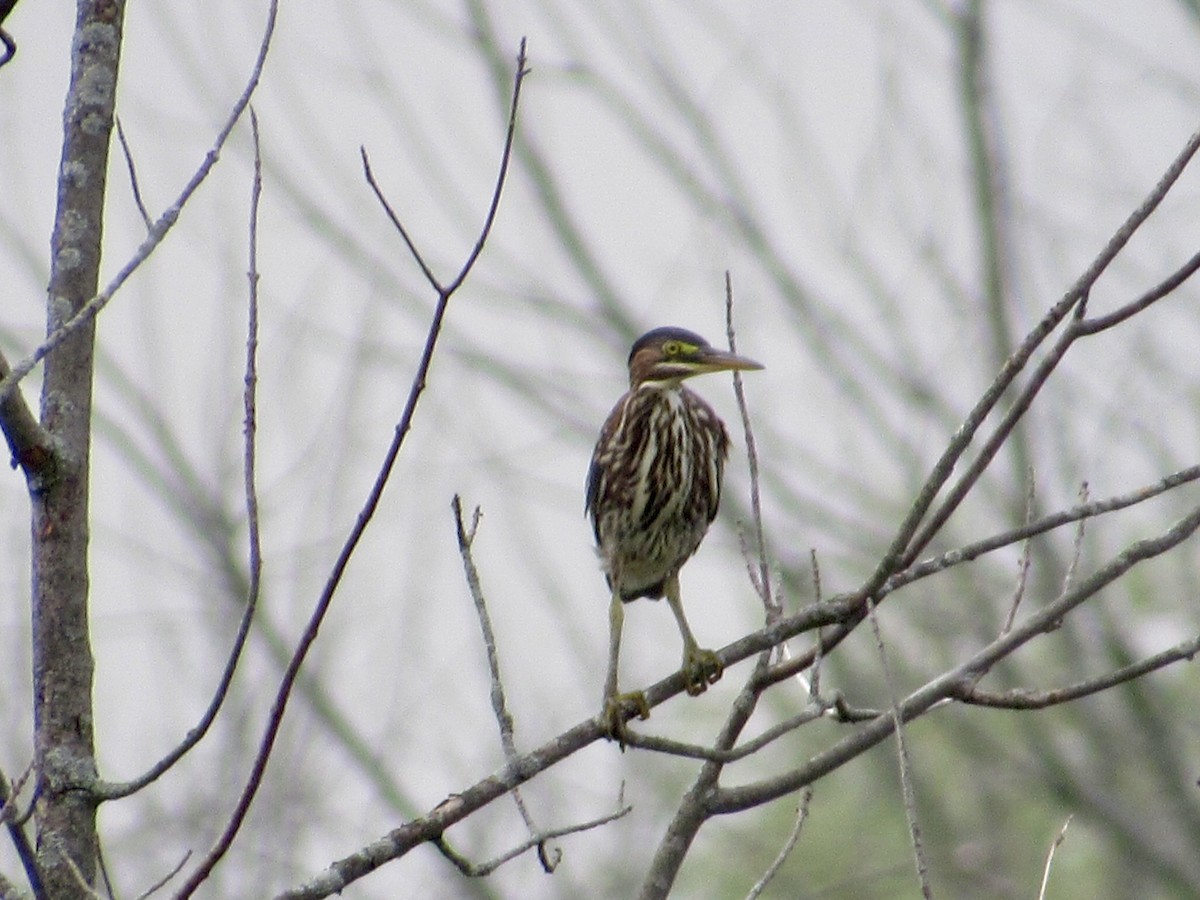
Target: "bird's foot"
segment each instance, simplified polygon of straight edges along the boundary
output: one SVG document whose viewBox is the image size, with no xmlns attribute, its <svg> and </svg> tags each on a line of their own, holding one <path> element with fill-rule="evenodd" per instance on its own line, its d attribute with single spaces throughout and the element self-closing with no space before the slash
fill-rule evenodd
<svg viewBox="0 0 1200 900">
<path fill-rule="evenodd" d="M 682 670 L 685 677 L 686 692 L 692 696 L 697 696 L 705 692 L 710 684 L 713 684 L 722 677 L 724 666 L 715 652 L 697 647 L 690 647 L 685 652 Z"/>
<path fill-rule="evenodd" d="M 648 719 L 651 713 L 643 691 L 626 693 L 614 694 L 606 697 L 602 714 L 609 739 L 617 741 L 623 751 L 627 741 L 627 721 L 634 716 L 642 720 Z"/>
</svg>

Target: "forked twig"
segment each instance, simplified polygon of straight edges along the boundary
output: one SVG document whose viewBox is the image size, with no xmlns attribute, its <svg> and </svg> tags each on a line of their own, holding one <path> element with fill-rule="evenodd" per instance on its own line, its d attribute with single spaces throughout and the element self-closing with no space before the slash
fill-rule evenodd
<svg viewBox="0 0 1200 900">
<path fill-rule="evenodd" d="M 50 352 L 81 327 L 96 317 L 128 279 L 158 247 L 178 219 L 184 207 L 214 167 L 229 136 L 245 110 L 259 82 L 275 28 L 279 0 L 270 0 L 266 24 L 256 60 L 247 83 L 201 164 L 193 174 L 172 205 L 162 213 L 132 256 L 121 268 L 105 288 L 82 305 L 75 314 L 52 333 L 27 357 L 12 367 L 12 371 L 0 380 L 0 403 L 4 400 L 22 379 Z"/>
<path fill-rule="evenodd" d="M 1044 690 L 1022 688 L 996 692 L 979 689 L 975 681 L 965 682 L 954 693 L 955 699 L 968 704 L 1003 709 L 1041 709 L 1075 700 L 1107 690 L 1117 685 L 1131 681 L 1176 662 L 1193 659 L 1200 651 L 1200 635 L 1151 656 L 1098 677 L 1059 688 Z"/>
<path fill-rule="evenodd" d="M 633 810 L 631 805 L 621 802 L 615 811 L 585 822 L 533 834 L 527 840 L 494 859 L 478 864 L 472 863 L 448 845 L 443 838 L 438 838 L 434 842 L 445 857 L 449 860 L 465 875 L 471 877 L 485 877 L 501 866 L 536 846 L 540 849 L 550 841 L 565 836 L 597 828 L 623 817 Z"/>
<path fill-rule="evenodd" d="M 197 869 L 186 882 L 176 897 L 190 897 L 224 856 L 241 827 L 260 785 L 299 672 L 315 640 L 348 565 L 376 510 L 401 448 L 410 429 L 417 404 L 424 387 L 449 300 L 477 259 L 495 216 L 511 156 L 521 84 L 527 72 L 525 65 L 525 43 L 522 39 L 514 83 L 508 128 L 491 205 L 479 240 L 456 279 L 439 293 L 439 298 L 426 337 L 425 345 L 400 418 L 373 485 L 342 547 L 285 671 L 268 716 L 266 727 L 244 788 L 224 830 Z"/>
<path fill-rule="evenodd" d="M 498 726 L 506 764 L 515 765 L 519 757 L 515 740 L 514 720 L 508 709 L 500 670 L 497 646 L 479 576 L 472 554 L 472 548 L 481 515 L 480 509 L 475 507 L 469 528 L 464 522 L 461 498 L 455 494 L 452 503 L 455 520 L 457 541 L 466 579 L 474 604 L 481 629 L 490 676 L 490 699 Z M 538 843 L 538 856 L 543 868 L 548 874 L 553 872 L 561 860 L 561 850 Z M 535 835 L 539 831 L 529 811 L 519 788 L 514 787 L 511 795 L 530 834 Z M 444 851 L 450 846 L 443 841 L 438 845 Z"/>
<path fill-rule="evenodd" d="M 1025 338 L 969 413 L 943 453 L 936 462 L 873 576 L 867 581 L 864 594 L 872 593 L 895 572 L 911 564 L 955 508 L 991 458 L 986 446 L 933 515 L 929 515 L 935 499 L 952 475 L 958 462 L 982 425 L 1037 349 L 1073 309 L 1081 305 L 1094 284 L 1167 194 L 1200 148 L 1199 130 L 1191 137 L 1141 204 L 1124 221 L 1086 270 Z M 1008 422 L 998 425 L 993 440 L 1007 433 L 1022 411 L 1020 398 L 1009 411 Z M 1022 396 L 1030 400 L 1040 386 L 1036 376 Z M 1190 262 L 1180 273 L 1179 283 L 1196 268 Z M 1041 379 L 1048 377 L 1049 371 L 1043 368 Z"/>
<path fill-rule="evenodd" d="M 446 298 L 462 284 L 477 260 L 489 235 L 499 208 L 499 203 L 515 137 L 516 117 L 522 82 L 528 73 L 526 51 L 526 38 L 521 38 L 517 60 L 517 69 L 510 104 L 505 147 L 491 203 L 476 242 L 456 276 L 449 284 L 443 286 L 431 270 L 398 216 L 391 207 L 374 177 L 365 148 L 360 148 L 365 177 L 389 219 L 396 228 L 427 280 L 441 298 Z"/>
</svg>

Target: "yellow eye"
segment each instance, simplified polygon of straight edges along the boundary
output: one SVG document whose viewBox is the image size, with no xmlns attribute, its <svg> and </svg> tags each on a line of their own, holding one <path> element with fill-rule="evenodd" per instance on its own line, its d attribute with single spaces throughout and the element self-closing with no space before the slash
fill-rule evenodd
<svg viewBox="0 0 1200 900">
<path fill-rule="evenodd" d="M 683 350 L 683 345 L 678 340 L 669 340 L 664 342 L 661 349 L 665 357 L 674 357 L 680 355 Z"/>
</svg>

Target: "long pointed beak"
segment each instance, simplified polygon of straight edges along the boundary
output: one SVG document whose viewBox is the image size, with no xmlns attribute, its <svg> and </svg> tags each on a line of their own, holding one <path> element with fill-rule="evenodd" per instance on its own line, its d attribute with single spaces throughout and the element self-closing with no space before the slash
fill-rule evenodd
<svg viewBox="0 0 1200 900">
<path fill-rule="evenodd" d="M 710 372 L 733 370 L 747 371 L 764 369 L 763 365 L 752 359 L 725 351 L 710 347 L 705 349 L 702 356 L 698 362 L 703 371 Z"/>
</svg>

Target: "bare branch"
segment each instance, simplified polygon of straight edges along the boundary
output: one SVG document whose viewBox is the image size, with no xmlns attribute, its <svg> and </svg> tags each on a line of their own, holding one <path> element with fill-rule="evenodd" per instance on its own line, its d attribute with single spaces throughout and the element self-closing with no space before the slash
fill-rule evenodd
<svg viewBox="0 0 1200 900">
<path fill-rule="evenodd" d="M 1200 466 L 1193 466 L 1167 476 L 1154 483 L 1124 494 L 1075 506 L 1068 510 L 1046 516 L 1036 521 L 920 562 L 890 578 L 881 593 L 886 594 L 915 581 L 965 562 L 972 561 L 995 550 L 1026 540 L 1030 537 L 1049 532 L 1067 524 L 1135 506 L 1163 493 L 1200 479 Z"/>
<path fill-rule="evenodd" d="M 119 140 L 128 171 L 133 199 L 138 210 L 148 231 L 153 228 L 153 222 L 149 214 L 142 197 L 133 156 L 122 125 L 119 116 L 113 116 Z"/>
<path fill-rule="evenodd" d="M 460 496 L 455 495 L 452 504 L 455 520 L 457 541 L 468 587 L 474 603 L 484 642 L 491 684 L 490 699 L 499 729 L 502 748 L 507 763 L 512 766 L 518 758 L 513 717 L 507 708 L 496 643 L 478 572 L 473 560 L 472 549 L 481 514 L 477 506 L 473 513 L 470 528 L 465 526 Z M 536 834 L 538 829 L 518 788 L 514 788 L 511 794 L 530 835 Z M 551 874 L 561 859 L 561 851 L 557 847 L 550 850 L 539 844 L 539 857 L 546 872 Z M 444 841 L 438 845 L 448 847 Z"/>
<path fill-rule="evenodd" d="M 1046 690 L 1016 689 L 1000 692 L 993 692 L 979 689 L 977 685 L 964 683 L 954 694 L 955 698 L 967 704 L 1006 709 L 1040 709 L 1078 699 L 1107 690 L 1119 684 L 1131 681 L 1179 661 L 1191 661 L 1200 650 L 1200 635 L 1159 653 L 1099 677 L 1061 688 Z"/>
<path fill-rule="evenodd" d="M 1196 252 L 1181 268 L 1137 299 L 1107 315 L 1094 317 L 1082 320 L 1077 327 L 1082 335 L 1091 335 L 1110 328 L 1143 311 L 1151 305 L 1171 294 L 1194 274 L 1200 267 L 1200 252 Z"/>
<path fill-rule="evenodd" d="M 434 841 L 441 853 L 457 867 L 461 873 L 469 877 L 486 877 L 501 866 L 537 846 L 540 855 L 548 842 L 568 835 L 594 829 L 623 817 L 633 810 L 631 805 L 621 803 L 614 812 L 574 825 L 535 833 L 528 839 L 500 856 L 481 864 L 474 864 L 453 850 L 442 837 Z M 552 871 L 553 866 L 546 871 Z M 545 861 L 542 868 L 546 868 Z"/>
<path fill-rule="evenodd" d="M 500 169 L 489 208 L 475 244 L 454 279 L 446 287 L 441 284 L 428 265 L 401 221 L 387 201 L 374 177 L 365 148 L 360 148 L 365 177 L 390 220 L 396 228 L 426 278 L 437 293 L 444 296 L 453 293 L 463 282 L 479 257 L 495 220 L 515 138 L 516 118 L 522 83 L 529 71 L 526 65 L 526 38 L 521 38 L 517 61 L 517 70 L 513 83 L 504 153 L 501 158 Z"/>
<path fill-rule="evenodd" d="M 631 739 L 626 742 L 630 746 L 644 750 L 682 757 L 699 759 L 722 763 L 734 762 L 752 755 L 781 737 L 810 722 L 825 716 L 833 705 L 832 701 L 828 706 L 817 704 L 767 729 L 755 738 L 730 749 L 717 749 L 677 741 L 667 738 L 639 733 L 631 733 Z"/>
<path fill-rule="evenodd" d="M 4 433 L 10 452 L 10 465 L 14 468 L 20 466 L 31 490 L 38 490 L 47 479 L 53 478 L 55 467 L 54 454 L 49 436 L 41 426 L 26 403 L 22 394 L 14 388 L 8 395 L 0 395 L 0 430 Z M 9 362 L 0 350 L 0 383 L 7 379 L 11 372 Z"/>
<path fill-rule="evenodd" d="M 279 894 L 277 900 L 315 900 L 340 892 L 348 885 L 385 864 L 406 855 L 413 848 L 440 838 L 448 828 L 559 762 L 592 742 L 607 738 L 606 725 L 597 717 L 577 724 L 540 747 L 524 754 L 513 764 L 458 793 L 452 794 L 424 816 L 409 821 L 358 851 L 333 863 L 323 872 L 305 884 Z"/>
<path fill-rule="evenodd" d="M 1200 132 L 1195 132 L 1142 203 L 1130 214 L 1086 270 L 1025 338 L 972 409 L 935 464 L 896 535 L 865 587 L 865 593 L 871 593 L 898 569 L 910 564 L 939 529 L 941 523 L 928 522 L 921 535 L 917 537 L 917 530 L 979 428 L 1038 348 L 1076 305 L 1082 302 L 1091 288 L 1140 227 L 1161 202 L 1200 148 Z M 952 496 L 941 505 L 939 517 L 943 522 L 960 500 Z M 960 486 L 970 486 L 978 475 L 967 473 L 960 481 Z M 1007 433 L 1002 427 L 996 434 Z"/>
<path fill-rule="evenodd" d="M 364 176 L 389 219 L 400 235 L 427 280 L 440 296 L 445 290 L 426 262 L 410 236 L 406 228 L 387 200 L 376 180 L 365 147 L 359 147 L 364 170 Z"/>
<path fill-rule="evenodd" d="M 279 0 L 270 0 L 267 20 L 256 60 L 247 83 L 201 164 L 173 203 L 155 222 L 148 236 L 105 288 L 82 305 L 74 315 L 55 329 L 33 353 L 15 366 L 0 381 L 0 402 L 7 398 L 19 382 L 49 353 L 77 330 L 93 320 L 126 281 L 157 248 L 178 219 L 184 207 L 214 167 L 228 138 L 247 106 L 259 82 L 274 31 Z"/>
<path fill-rule="evenodd" d="M 763 684 L 771 684 L 789 678 L 811 666 L 816 656 L 827 652 L 847 634 L 859 620 L 856 612 L 864 603 L 862 589 L 852 593 L 839 595 L 817 604 L 811 604 L 782 619 L 774 625 L 744 636 L 717 652 L 726 669 L 767 646 L 772 646 L 804 632 L 826 626 L 835 626 L 817 645 L 773 667 L 759 678 Z M 1200 465 L 1171 474 L 1157 482 L 1126 494 L 1090 503 L 1047 516 L 1037 521 L 923 561 L 891 577 L 876 595 L 882 597 L 918 580 L 977 558 L 987 553 L 1070 523 L 1137 505 L 1165 492 L 1200 479 Z M 657 685 L 647 690 L 647 697 L 652 705 L 663 700 L 656 692 Z"/>
<path fill-rule="evenodd" d="M 1083 310 L 1088 291 L 1149 215 L 1153 212 L 1200 148 L 1200 131 L 1193 135 L 1140 206 L 1126 220 L 1087 269 L 1022 342 L 970 412 L 929 474 L 907 515 L 871 577 L 858 590 L 837 600 L 848 612 L 840 623 L 821 637 L 822 652 L 829 652 L 850 634 L 866 614 L 867 597 L 882 598 L 887 591 L 916 577 L 915 559 L 967 495 L 1075 339 L 1085 334 L 1080 325 L 1087 320 L 1078 315 L 1070 322 L 970 466 L 966 469 L 942 503 L 931 513 L 934 501 L 953 473 L 961 457 L 992 410 L 1047 337 L 1058 328 L 1072 308 Z M 774 668 L 766 677 L 775 682 L 809 667 L 815 651 L 809 651 Z M 795 623 L 785 619 L 777 624 L 789 632 Z"/>
<path fill-rule="evenodd" d="M 1200 506 L 1159 536 L 1136 541 L 1104 566 L 975 654 L 965 662 L 930 681 L 900 703 L 901 718 L 908 722 L 944 699 L 957 696 L 965 684 L 977 679 L 999 660 L 1010 655 L 1031 639 L 1053 628 L 1071 610 L 1090 599 L 1139 563 L 1163 554 L 1189 538 L 1200 528 Z M 735 788 L 723 789 L 710 798 L 710 809 L 715 814 L 725 814 L 756 806 L 797 790 L 830 772 L 874 746 L 891 734 L 895 724 L 890 714 L 870 721 L 862 728 L 812 758 L 804 765 L 780 775 Z"/>
<path fill-rule="evenodd" d="M 932 540 L 986 469 L 1076 339 L 1093 334 L 1148 308 L 1151 304 L 1175 289 L 1200 267 L 1200 253 L 1173 275 L 1138 301 L 1119 311 L 1120 317 L 1110 322 L 1083 318 L 1087 296 L 1094 282 L 1080 279 L 1072 291 L 1057 304 L 1006 363 L 996 383 L 1003 381 L 1006 387 L 1029 359 L 1026 348 L 1031 352 L 1041 340 L 1030 342 L 1045 324 L 1055 328 L 1070 307 L 1063 304 L 1078 291 L 1078 313 L 1031 375 L 1028 384 L 1022 389 L 977 455 L 942 502 L 911 541 L 903 558 L 909 563 Z M 1200 145 L 1200 131 L 1191 140 L 1144 203 L 1126 222 L 1096 262 L 1103 260 L 1113 245 L 1128 229 L 1144 211 L 1147 216 L 1161 199 Z M 1097 270 L 1095 262 L 1089 272 Z M 1012 377 L 1005 377 L 1010 370 Z"/>
<path fill-rule="evenodd" d="M 461 276 L 441 292 L 426 337 L 425 345 L 402 413 L 374 483 L 352 529 L 343 545 L 286 669 L 268 717 L 266 728 L 245 786 L 224 830 L 199 867 L 189 878 L 176 897 L 183 898 L 191 896 L 225 854 L 239 830 L 259 787 L 281 725 L 288 701 L 302 665 L 315 640 L 347 567 L 373 516 L 412 423 L 418 401 L 424 387 L 449 301 L 462 280 Z M 501 195 L 511 152 L 519 87 L 526 73 L 523 42 L 514 79 L 513 105 L 500 168 L 493 196 L 495 205 Z M 483 244 L 478 243 L 461 274 L 468 272 Z M 493 210 L 484 225 L 485 236 L 494 215 Z"/>
<path fill-rule="evenodd" d="M 1062 590 L 1066 592 L 1074 581 L 1082 555 L 1083 543 L 1086 529 L 1087 519 L 1082 517 L 1076 524 L 1075 534 L 1073 542 L 1071 559 L 1063 578 Z M 1081 484 L 1078 496 L 1081 505 L 1086 505 L 1089 495 L 1088 483 L 1084 480 Z"/>
<path fill-rule="evenodd" d="M 262 185 L 262 168 L 257 117 L 251 108 L 251 116 L 254 162 L 249 221 L 248 278 L 249 284 L 246 353 L 243 398 L 244 420 L 243 479 L 249 539 L 248 562 L 249 575 L 245 603 L 237 632 L 212 699 L 197 725 L 189 731 L 181 742 L 140 777 L 124 783 L 97 783 L 96 796 L 109 800 L 128 796 L 144 788 L 165 773 L 204 738 L 216 718 L 226 698 L 249 634 L 260 594 L 262 562 L 258 504 L 255 472 L 257 419 L 256 415 L 259 275 L 257 265 L 258 236 L 257 231 Z"/>
<path fill-rule="evenodd" d="M 816 631 L 815 651 L 812 663 L 811 682 L 808 686 L 809 699 L 816 702 L 820 696 L 820 681 L 823 658 L 823 643 L 821 629 L 818 625 Z M 822 601 L 822 591 L 819 558 L 815 548 L 810 548 L 810 565 L 814 594 L 814 601 L 819 605 Z M 784 644 L 784 650 L 781 656 L 781 660 L 788 661 L 791 657 L 788 646 Z M 803 675 L 798 671 L 795 676 L 803 683 Z"/>
<path fill-rule="evenodd" d="M 734 390 L 743 426 L 750 480 L 750 501 L 759 569 L 756 581 L 761 599 L 765 607 L 767 624 L 772 624 L 783 613 L 777 597 L 772 597 L 767 549 L 762 517 L 757 446 L 746 400 L 742 378 L 739 372 L 733 371 Z M 733 322 L 733 294 L 731 276 L 728 269 L 725 273 L 725 305 L 727 338 L 730 351 L 736 353 L 736 337 Z"/>
</svg>

